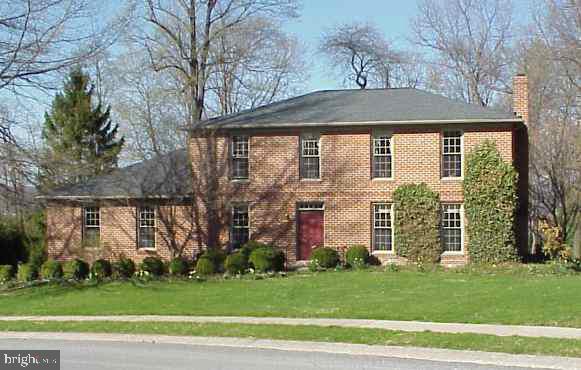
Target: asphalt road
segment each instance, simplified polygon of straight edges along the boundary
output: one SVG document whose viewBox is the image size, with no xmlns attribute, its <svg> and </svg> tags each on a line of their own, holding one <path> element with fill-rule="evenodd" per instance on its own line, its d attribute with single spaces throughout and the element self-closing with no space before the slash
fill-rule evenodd
<svg viewBox="0 0 581 370">
<path fill-rule="evenodd" d="M 61 349 L 61 370 L 86 370 L 151 369 L 160 370 L 177 369 L 200 370 L 247 370 L 343 369 L 347 370 L 360 369 L 432 369 L 436 370 L 463 369 L 492 369 L 507 370 L 511 367 L 495 367 L 462 363 L 451 363 L 379 357 L 321 353 L 282 351 L 272 350 L 165 344 L 117 342 L 44 340 L 0 339 L 0 349 Z"/>
</svg>

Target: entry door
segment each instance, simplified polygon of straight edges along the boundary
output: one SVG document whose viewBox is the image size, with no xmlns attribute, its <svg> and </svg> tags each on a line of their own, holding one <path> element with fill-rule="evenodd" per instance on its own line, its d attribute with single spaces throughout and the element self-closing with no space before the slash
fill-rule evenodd
<svg viewBox="0 0 581 370">
<path fill-rule="evenodd" d="M 307 260 L 311 257 L 311 252 L 314 246 L 323 246 L 324 240 L 324 210 L 299 210 L 298 215 L 298 260 Z"/>
</svg>

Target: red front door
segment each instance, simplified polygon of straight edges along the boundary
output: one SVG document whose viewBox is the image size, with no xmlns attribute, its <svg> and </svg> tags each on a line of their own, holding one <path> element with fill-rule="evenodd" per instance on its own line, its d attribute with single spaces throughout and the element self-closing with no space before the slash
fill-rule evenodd
<svg viewBox="0 0 581 370">
<path fill-rule="evenodd" d="M 310 258 L 311 252 L 314 246 L 323 246 L 324 240 L 324 212 L 321 210 L 307 210 L 298 212 L 298 253 L 297 260 L 307 260 Z"/>
</svg>

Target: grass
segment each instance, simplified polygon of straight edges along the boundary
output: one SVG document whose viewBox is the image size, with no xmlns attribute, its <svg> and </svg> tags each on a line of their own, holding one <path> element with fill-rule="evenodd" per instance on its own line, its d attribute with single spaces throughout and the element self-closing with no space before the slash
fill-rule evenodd
<svg viewBox="0 0 581 370">
<path fill-rule="evenodd" d="M 246 337 L 265 339 L 294 340 L 384 345 L 410 346 L 511 353 L 516 354 L 551 355 L 573 357 L 581 357 L 581 340 L 544 338 L 510 337 L 500 337 L 489 335 L 467 334 L 453 334 L 426 332 L 405 332 L 384 330 L 331 327 L 270 325 L 224 324 L 203 324 L 160 322 L 137 323 L 123 322 L 38 322 L 17 321 L 13 322 L 0 322 L 0 330 L 7 331 L 89 332 L 98 333 L 147 334 L 190 336 Z"/>
<path fill-rule="evenodd" d="M 0 315 L 110 315 L 133 314 L 265 316 L 413 320 L 441 322 L 520 324 L 581 327 L 581 299 L 578 293 L 581 285 L 581 275 L 562 276 L 556 275 L 539 276 L 523 274 L 494 273 L 490 274 L 442 271 L 425 273 L 412 271 L 388 272 L 376 270 L 366 271 L 325 272 L 312 275 L 293 274 L 288 277 L 259 280 L 210 280 L 205 282 L 185 281 L 155 281 L 147 283 L 115 282 L 100 284 L 82 284 L 74 286 L 51 285 L 0 293 Z"/>
</svg>

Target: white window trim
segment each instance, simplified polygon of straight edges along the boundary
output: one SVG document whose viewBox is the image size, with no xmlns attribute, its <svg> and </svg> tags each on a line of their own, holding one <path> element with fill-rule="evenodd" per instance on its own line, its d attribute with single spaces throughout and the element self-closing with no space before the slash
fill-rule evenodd
<svg viewBox="0 0 581 370">
<path fill-rule="evenodd" d="M 460 205 L 460 220 L 461 226 L 460 224 L 461 236 L 461 250 L 459 251 L 445 251 L 441 254 L 446 256 L 455 255 L 464 255 L 465 253 L 465 223 L 464 204 L 459 202 L 442 202 L 441 205 L 442 211 L 443 209 L 443 205 Z"/>
<path fill-rule="evenodd" d="M 320 132 L 308 131 L 310 132 L 305 132 L 300 135 L 299 140 L 299 177 L 300 181 L 311 181 L 318 182 L 322 181 L 322 175 L 323 171 L 322 164 L 323 163 L 322 158 L 322 136 Z M 319 178 L 303 178 L 302 175 L 301 167 L 303 155 L 303 139 L 311 139 L 316 136 L 318 139 L 318 147 L 319 153 L 318 157 L 319 161 Z"/>
<path fill-rule="evenodd" d="M 395 152 L 394 139 L 393 132 L 389 131 L 379 130 L 373 130 L 371 137 L 371 169 L 370 167 L 372 181 L 391 181 L 395 180 Z M 389 136 L 390 144 L 391 156 L 391 177 L 374 177 L 373 173 L 374 157 L 375 157 L 374 150 L 374 139 L 379 136 Z"/>
<path fill-rule="evenodd" d="M 101 207 L 97 206 L 84 206 L 86 207 L 82 207 L 82 223 L 83 221 L 82 229 L 82 233 L 81 238 L 83 243 L 87 241 L 86 236 L 86 231 L 84 231 L 88 228 L 97 229 L 99 230 L 99 235 L 98 244 L 100 244 L 101 240 L 101 228 L 102 220 Z M 93 226 L 87 227 L 86 220 L 87 222 L 87 209 L 90 208 L 95 208 L 98 210 L 99 222 L 99 226 L 95 227 Z"/>
<path fill-rule="evenodd" d="M 442 181 L 461 181 L 464 179 L 465 167 L 464 139 L 465 133 L 463 129 L 445 129 L 441 131 L 440 138 L 440 176 Z M 444 148 L 443 144 L 444 138 L 444 134 L 448 132 L 460 132 L 461 136 L 460 135 L 461 152 L 460 150 L 461 160 L 461 177 L 443 177 L 443 164 Z"/>
<path fill-rule="evenodd" d="M 229 234 L 229 238 L 228 242 L 230 246 L 232 243 L 232 236 L 234 227 L 233 223 L 234 217 L 234 207 L 244 205 L 246 205 L 247 209 L 248 217 L 248 227 L 247 225 L 248 233 L 248 241 L 252 240 L 252 234 L 251 211 L 251 206 L 250 202 L 247 202 L 242 201 L 238 202 L 234 202 L 230 203 L 230 217 Z"/>
<path fill-rule="evenodd" d="M 229 138 L 228 148 L 229 158 L 229 166 L 231 166 L 234 159 L 234 155 L 233 150 L 234 149 L 233 142 L 233 138 L 236 136 L 242 137 L 246 137 L 248 142 L 248 154 L 247 158 L 248 162 L 248 178 L 240 178 L 232 177 L 231 170 L 230 168 L 228 175 L 230 182 L 246 183 L 250 182 L 251 166 L 250 155 L 251 157 L 251 136 L 244 134 L 232 134 Z"/>
<path fill-rule="evenodd" d="M 371 208 L 372 212 L 371 215 L 372 237 L 371 243 L 372 255 L 395 255 L 395 221 L 394 206 L 393 202 L 381 201 L 376 202 L 371 202 Z M 392 245 L 391 250 L 375 250 L 375 205 L 379 204 L 386 204 L 390 205 L 391 235 Z"/>
<path fill-rule="evenodd" d="M 154 216 L 154 227 L 153 225 L 154 233 L 154 243 L 155 247 L 154 248 L 148 247 L 140 247 L 140 233 L 138 229 L 137 236 L 137 246 L 138 250 L 143 251 L 155 251 L 157 250 L 158 242 L 157 233 L 158 235 L 157 228 L 157 210 L 153 207 L 145 206 L 141 206 L 137 208 L 138 215 L 137 224 L 138 222 L 138 227 L 140 230 L 141 226 L 141 209 L 144 208 L 150 208 L 153 210 Z"/>
</svg>

